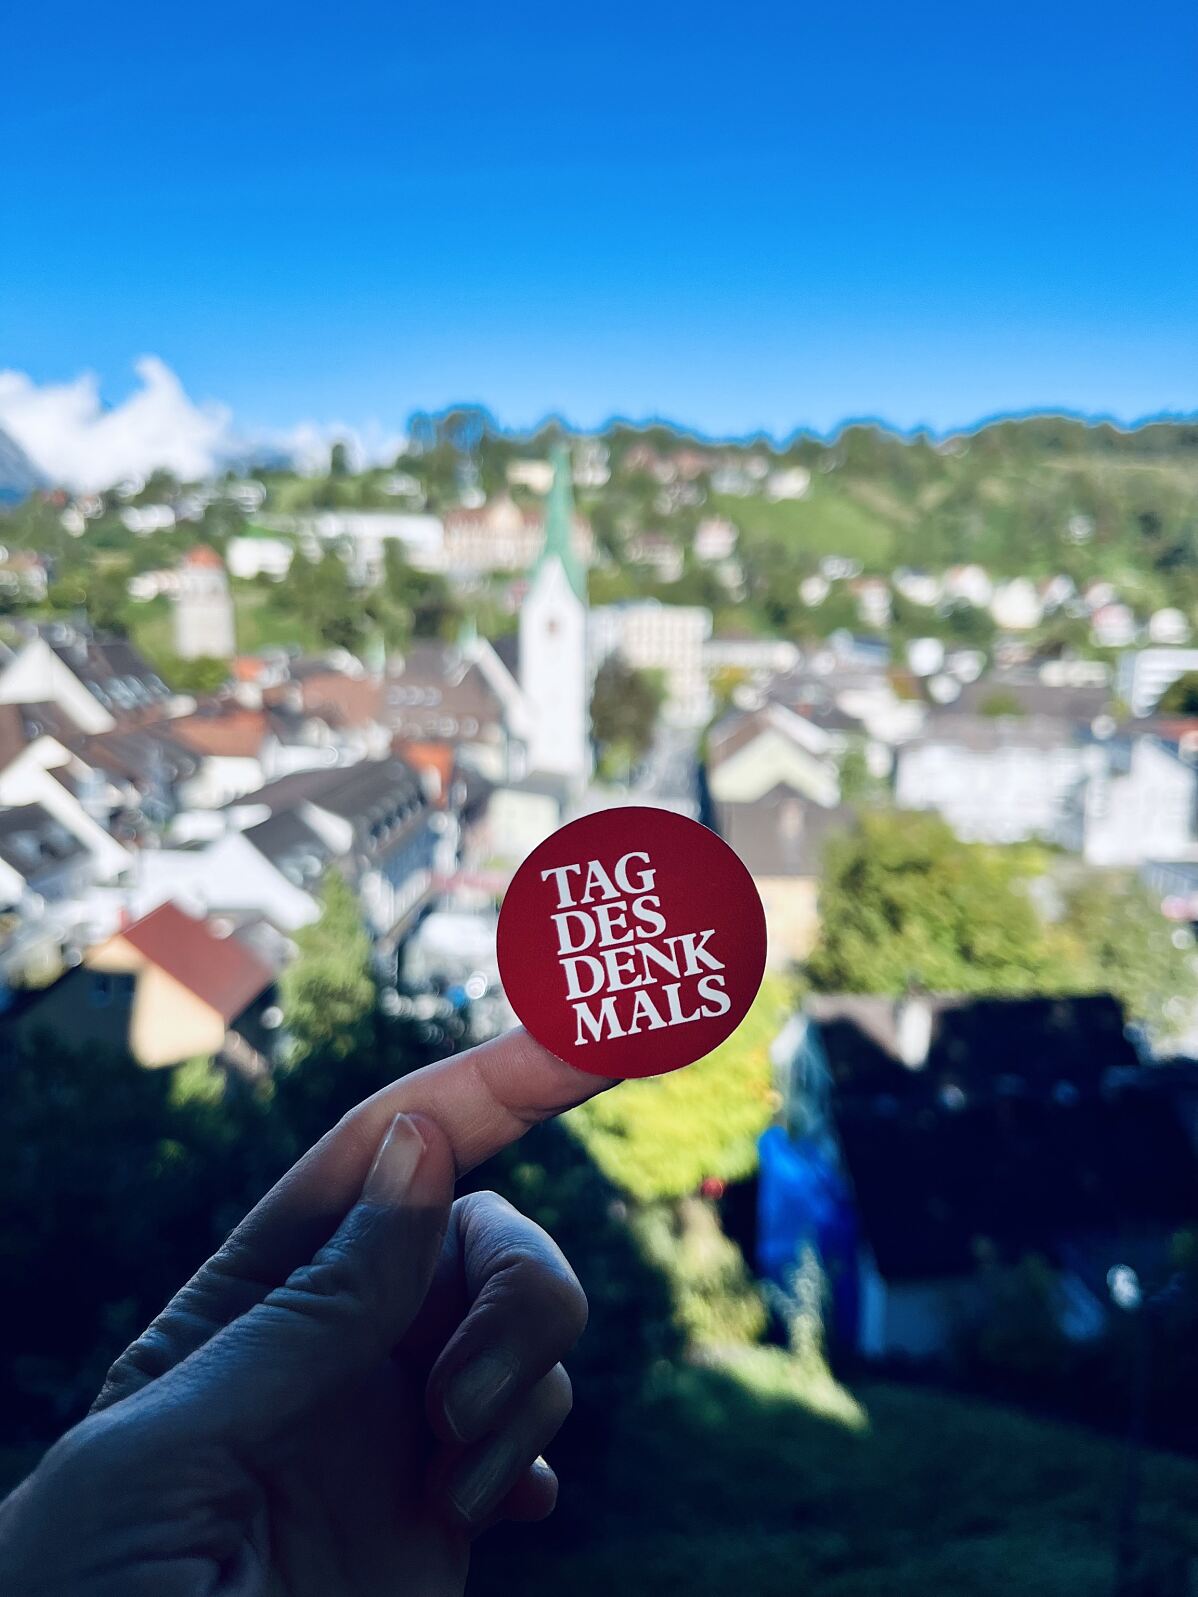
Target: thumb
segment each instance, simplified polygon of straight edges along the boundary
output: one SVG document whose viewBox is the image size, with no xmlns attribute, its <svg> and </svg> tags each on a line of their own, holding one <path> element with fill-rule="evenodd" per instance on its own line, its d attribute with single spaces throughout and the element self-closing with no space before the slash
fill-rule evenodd
<svg viewBox="0 0 1198 1597">
<path fill-rule="evenodd" d="M 354 1206 L 312 1261 L 137 1397 L 174 1428 L 184 1425 L 190 1437 L 225 1438 L 248 1450 L 274 1439 L 388 1358 L 420 1308 L 434 1273 L 453 1198 L 455 1167 L 450 1144 L 437 1126 L 425 1117 L 395 1115 Z"/>
</svg>

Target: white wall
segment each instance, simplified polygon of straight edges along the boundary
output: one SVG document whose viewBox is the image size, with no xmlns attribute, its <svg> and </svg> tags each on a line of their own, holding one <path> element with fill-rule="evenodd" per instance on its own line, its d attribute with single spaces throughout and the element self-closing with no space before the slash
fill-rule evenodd
<svg viewBox="0 0 1198 1597">
<path fill-rule="evenodd" d="M 20 704 L 42 702 L 52 702 L 71 718 L 82 731 L 93 734 L 111 730 L 115 725 L 114 719 L 92 694 L 58 657 L 43 638 L 34 638 L 28 642 L 0 672 L 0 702 Z"/>
<path fill-rule="evenodd" d="M 1102 758 L 1089 749 L 1066 744 L 1053 749 L 1014 745 L 981 751 L 945 741 L 901 747 L 898 752 L 896 802 L 902 808 L 936 810 L 962 839 L 999 843 L 1036 838 L 1055 839 L 1063 822 L 1071 791 Z"/>
<path fill-rule="evenodd" d="M 573 590 L 560 560 L 550 559 L 540 569 L 520 611 L 520 683 L 530 714 L 528 761 L 531 770 L 583 780 L 589 771 L 587 676 L 587 611 Z"/>
</svg>

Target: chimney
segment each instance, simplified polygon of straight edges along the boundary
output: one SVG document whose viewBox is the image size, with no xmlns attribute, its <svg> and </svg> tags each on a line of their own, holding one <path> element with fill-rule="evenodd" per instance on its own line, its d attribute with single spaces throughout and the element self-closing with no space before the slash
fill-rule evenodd
<svg viewBox="0 0 1198 1597">
<path fill-rule="evenodd" d="M 894 1026 L 896 1051 L 899 1059 L 909 1070 L 923 1069 L 927 1061 L 932 1033 L 932 1010 L 926 994 L 910 986 L 907 991 L 897 999 L 894 1009 Z"/>
</svg>

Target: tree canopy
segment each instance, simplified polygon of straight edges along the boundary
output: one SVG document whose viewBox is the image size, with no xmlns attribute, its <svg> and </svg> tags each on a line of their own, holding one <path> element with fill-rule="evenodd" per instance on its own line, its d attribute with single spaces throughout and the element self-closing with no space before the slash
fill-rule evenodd
<svg viewBox="0 0 1198 1597">
<path fill-rule="evenodd" d="M 596 675 L 591 699 L 591 728 L 601 764 L 610 768 L 627 767 L 642 758 L 651 746 L 664 696 L 662 684 L 654 674 L 632 668 L 616 653 L 604 660 Z"/>
<path fill-rule="evenodd" d="M 931 990 L 967 993 L 1022 993 L 1035 990 L 1044 979 L 1047 952 L 1043 925 L 1019 878 L 1018 858 L 1011 853 L 961 842 L 943 820 L 929 814 L 887 811 L 862 814 L 854 830 L 830 843 L 826 853 L 819 941 L 807 965 L 807 976 L 818 990 L 897 993 L 914 981 Z"/>
</svg>

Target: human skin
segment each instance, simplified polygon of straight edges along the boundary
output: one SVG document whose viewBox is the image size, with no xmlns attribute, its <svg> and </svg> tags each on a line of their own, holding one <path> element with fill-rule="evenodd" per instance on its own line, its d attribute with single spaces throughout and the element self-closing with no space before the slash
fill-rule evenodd
<svg viewBox="0 0 1198 1597">
<path fill-rule="evenodd" d="M 520 1030 L 404 1078 L 355 1108 L 285 1175 L 114 1366 L 89 1416 L 63 1437 L 0 1508 L 0 1589 L 9 1597 L 432 1597 L 455 1597 L 464 1590 L 472 1538 L 499 1519 L 540 1520 L 554 1508 L 558 1481 L 542 1456 L 570 1408 L 570 1384 L 561 1363 L 586 1323 L 586 1299 L 567 1261 L 546 1233 L 492 1193 L 454 1199 L 454 1181 L 527 1130 L 611 1084 L 571 1069 Z"/>
</svg>

